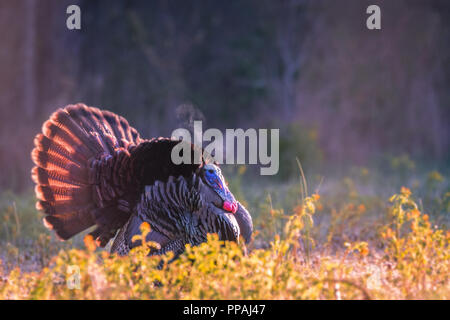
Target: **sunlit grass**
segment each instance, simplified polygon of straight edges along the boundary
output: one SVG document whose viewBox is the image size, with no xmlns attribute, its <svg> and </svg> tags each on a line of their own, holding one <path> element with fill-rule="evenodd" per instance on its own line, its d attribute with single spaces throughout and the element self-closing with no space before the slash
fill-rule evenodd
<svg viewBox="0 0 450 320">
<path fill-rule="evenodd" d="M 95 243 L 86 237 L 85 244 L 58 242 L 39 226 L 31 228 L 27 223 L 40 225 L 36 211 L 23 203 L 32 203 L 32 197 L 15 198 L 15 206 L 9 199 L 2 208 L 3 229 L 8 230 L 8 235 L 2 233 L 0 280 L 0 298 L 5 299 L 450 299 L 450 233 L 447 228 L 446 178 L 435 171 L 425 176 L 418 189 L 428 199 L 426 203 L 410 189 L 403 187 L 391 197 L 380 197 L 372 192 L 360 193 L 360 183 L 348 177 L 330 186 L 323 185 L 324 192 L 308 193 L 304 174 L 299 183 L 275 188 L 262 194 L 252 195 L 244 192 L 240 182 L 246 170 L 239 170 L 238 175 L 230 180 L 230 187 L 247 201 L 255 220 L 255 231 L 253 243 L 247 247 L 242 243 L 220 242 L 215 235 L 209 235 L 208 242 L 196 247 L 187 246 L 184 254 L 170 263 L 172 255 L 147 257 L 149 247 L 157 244 L 144 242 L 144 246 L 132 250 L 130 257 L 117 257 L 95 247 Z M 142 225 L 142 237 L 150 230 L 150 225 Z M 362 173 L 365 178 L 372 173 L 364 168 Z"/>
</svg>

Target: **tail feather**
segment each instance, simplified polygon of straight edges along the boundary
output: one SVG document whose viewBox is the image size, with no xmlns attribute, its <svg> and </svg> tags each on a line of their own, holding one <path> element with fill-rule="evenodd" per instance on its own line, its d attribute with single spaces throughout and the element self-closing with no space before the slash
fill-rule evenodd
<svg viewBox="0 0 450 320">
<path fill-rule="evenodd" d="M 127 139 L 126 134 L 123 128 L 125 127 L 121 125 L 119 118 L 114 114 L 108 111 L 105 111 L 103 115 L 104 118 L 113 132 L 114 136 L 116 136 L 121 147 L 126 147 L 123 142 L 123 139 L 130 141 L 134 141 L 134 139 L 132 140 Z"/>
<path fill-rule="evenodd" d="M 47 122 L 50 127 L 54 125 L 63 130 L 73 137 L 89 147 L 91 146 L 89 136 L 87 132 L 75 122 L 73 118 L 66 112 L 55 112 L 50 118 Z M 95 152 L 102 151 L 96 146 L 92 146 L 97 148 L 92 150 Z"/>
<path fill-rule="evenodd" d="M 83 167 L 66 159 L 59 155 L 54 154 L 40 151 L 36 148 L 32 152 L 32 159 L 37 166 L 39 166 L 34 168 L 39 168 L 42 170 L 36 169 L 32 169 L 32 178 L 35 183 L 39 180 L 45 181 L 46 175 L 56 177 L 56 176 L 65 177 L 70 177 L 71 182 L 72 180 L 76 183 L 82 183 L 86 184 L 88 181 L 88 171 Z M 66 179 L 67 182 L 69 179 Z"/>
<path fill-rule="evenodd" d="M 64 170 L 67 170 L 73 166 L 82 167 L 82 164 L 77 163 L 68 158 L 64 155 L 59 153 L 55 153 L 48 151 L 39 150 L 39 148 L 35 148 L 32 152 L 31 156 L 33 161 L 37 164 L 47 169 L 48 167 L 57 168 Z"/>
<path fill-rule="evenodd" d="M 85 210 L 78 211 L 74 211 L 66 214 L 51 215 L 44 217 L 44 225 L 49 229 L 57 231 L 58 236 L 63 239 L 68 239 L 72 237 L 82 231 L 88 228 L 94 223 L 95 223 L 93 219 L 87 219 L 85 215 L 89 215 L 89 212 Z"/>
<path fill-rule="evenodd" d="M 82 182 L 78 181 L 71 176 L 69 172 L 64 172 L 61 170 L 46 170 L 42 168 L 38 167 L 34 167 L 32 170 L 32 180 L 38 185 L 51 186 L 68 187 L 75 186 L 79 187 L 86 184 Z"/>
<path fill-rule="evenodd" d="M 79 165 L 84 164 L 89 158 L 90 153 L 86 149 L 83 145 L 80 145 L 80 149 L 74 150 L 72 147 L 72 151 L 68 150 L 65 146 L 60 144 L 53 140 L 51 140 L 42 134 L 38 134 L 35 138 L 34 144 L 35 144 L 37 150 L 54 154 L 60 155 L 66 158 Z"/>
<path fill-rule="evenodd" d="M 93 204 L 88 205 L 79 203 L 75 205 L 71 198 L 70 200 L 63 200 L 56 202 L 51 202 L 43 200 L 39 200 L 36 204 L 36 208 L 41 211 L 49 215 L 53 215 L 60 214 L 58 215 L 69 214 L 75 211 L 79 211 L 85 209 L 89 210 L 89 211 L 93 210 L 94 206 Z"/>
<path fill-rule="evenodd" d="M 128 165 L 128 159 L 123 159 L 129 155 L 127 149 L 140 143 L 140 137 L 136 130 L 128 125 L 127 121 L 111 112 L 101 110 L 80 104 L 75 104 L 58 110 L 43 124 L 42 132 L 35 137 L 34 141 L 35 147 L 31 154 L 32 159 L 36 165 L 32 170 L 32 179 L 36 185 L 35 192 L 38 199 L 36 207 L 47 215 L 44 219 L 44 224 L 55 232 L 60 238 L 65 240 L 96 224 L 97 228 L 93 233 L 103 245 L 124 221 L 124 214 L 115 204 L 114 196 L 119 192 L 113 189 L 120 185 L 123 171 L 123 165 Z"/>
<path fill-rule="evenodd" d="M 117 143 L 117 139 L 111 137 L 111 132 L 108 132 L 108 124 L 103 117 L 100 110 L 91 110 L 86 107 L 76 108 L 68 107 L 68 114 L 76 120 L 80 121 L 84 128 L 85 128 L 94 134 L 88 138 L 94 138 L 95 144 L 99 146 L 104 150 L 108 150 L 110 154 L 113 152 L 115 148 L 120 147 Z"/>
<path fill-rule="evenodd" d="M 71 133 L 66 131 L 60 126 L 59 126 L 51 120 L 47 120 L 43 125 L 42 131 L 45 136 L 50 139 L 62 145 L 70 151 L 73 152 L 72 146 L 77 146 L 84 145 L 89 149 L 85 151 L 91 155 L 96 154 L 94 153 L 101 151 L 90 144 L 83 143 L 80 138 L 75 136 Z"/>
<path fill-rule="evenodd" d="M 38 198 L 47 201 L 52 202 L 56 202 L 60 200 L 71 200 L 77 203 L 84 203 L 88 204 L 92 200 L 92 196 L 90 192 L 89 188 L 83 188 L 74 186 L 68 187 L 61 187 L 56 185 L 48 186 L 43 185 L 39 185 L 35 187 L 35 192 Z"/>
</svg>

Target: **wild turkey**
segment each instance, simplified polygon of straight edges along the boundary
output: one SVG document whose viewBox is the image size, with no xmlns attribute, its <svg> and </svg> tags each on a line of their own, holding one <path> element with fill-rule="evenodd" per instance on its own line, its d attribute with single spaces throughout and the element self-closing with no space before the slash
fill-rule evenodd
<svg viewBox="0 0 450 320">
<path fill-rule="evenodd" d="M 150 224 L 152 229 L 146 240 L 158 242 L 162 248 L 152 250 L 150 254 L 160 254 L 170 251 L 180 254 L 187 243 L 197 245 L 205 241 L 207 233 L 217 233 L 221 240 L 238 241 L 240 234 L 249 243 L 252 232 L 252 220 L 247 210 L 237 201 L 229 190 L 218 166 L 203 156 L 198 165 L 193 162 L 195 153 L 191 152 L 191 164 L 174 164 L 171 160 L 172 148 L 183 141 L 166 138 L 142 139 L 137 131 L 128 124 L 127 120 L 113 113 L 77 103 L 58 110 L 43 124 L 42 133 L 35 137 L 32 158 L 36 165 L 32 170 L 32 179 L 36 183 L 37 209 L 45 212 L 44 225 L 55 232 L 60 239 L 66 240 L 88 228 L 97 226 L 91 233 L 98 245 L 103 247 L 117 234 L 110 251 L 126 256 L 131 248 L 140 244 L 131 242 L 133 235 L 140 233 L 139 227 L 144 220 Z"/>
</svg>

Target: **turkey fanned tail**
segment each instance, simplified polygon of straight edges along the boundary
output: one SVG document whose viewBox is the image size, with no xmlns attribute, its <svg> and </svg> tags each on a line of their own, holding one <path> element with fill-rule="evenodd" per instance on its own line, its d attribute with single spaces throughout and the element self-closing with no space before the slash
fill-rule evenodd
<svg viewBox="0 0 450 320">
<path fill-rule="evenodd" d="M 42 127 L 42 133 L 37 135 L 34 141 L 35 147 L 32 152 L 32 160 L 36 165 L 32 170 L 32 179 L 36 183 L 37 209 L 45 212 L 44 224 L 55 232 L 59 238 L 65 240 L 96 224 L 96 229 L 91 233 L 100 245 L 104 246 L 127 221 L 131 213 L 129 193 L 131 179 L 130 172 L 130 151 L 142 141 L 138 132 L 128 124 L 127 120 L 108 111 L 104 111 L 81 104 L 76 104 L 57 110 Z"/>
</svg>

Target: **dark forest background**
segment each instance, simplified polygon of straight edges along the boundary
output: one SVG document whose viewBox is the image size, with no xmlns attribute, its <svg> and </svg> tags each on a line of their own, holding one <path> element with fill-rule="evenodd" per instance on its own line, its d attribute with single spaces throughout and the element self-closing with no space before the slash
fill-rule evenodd
<svg viewBox="0 0 450 320">
<path fill-rule="evenodd" d="M 448 167 L 450 160 L 449 144 L 450 98 L 450 0 L 343 1 L 272 1 L 266 0 L 194 1 L 0 0 L 0 190 L 20 190 L 30 187 L 31 151 L 34 137 L 41 125 L 55 109 L 70 103 L 80 102 L 114 111 L 126 117 L 145 137 L 169 135 L 175 128 L 188 126 L 191 119 L 204 119 L 204 127 L 231 128 L 280 128 L 280 179 L 289 179 L 296 156 L 308 166 L 330 171 L 345 165 L 366 165 L 388 155 L 406 155 L 426 165 Z M 382 30 L 370 31 L 365 27 L 368 4 L 378 4 L 382 11 Z M 82 30 L 66 29 L 66 7 L 71 4 L 79 4 L 82 14 Z"/>
</svg>

